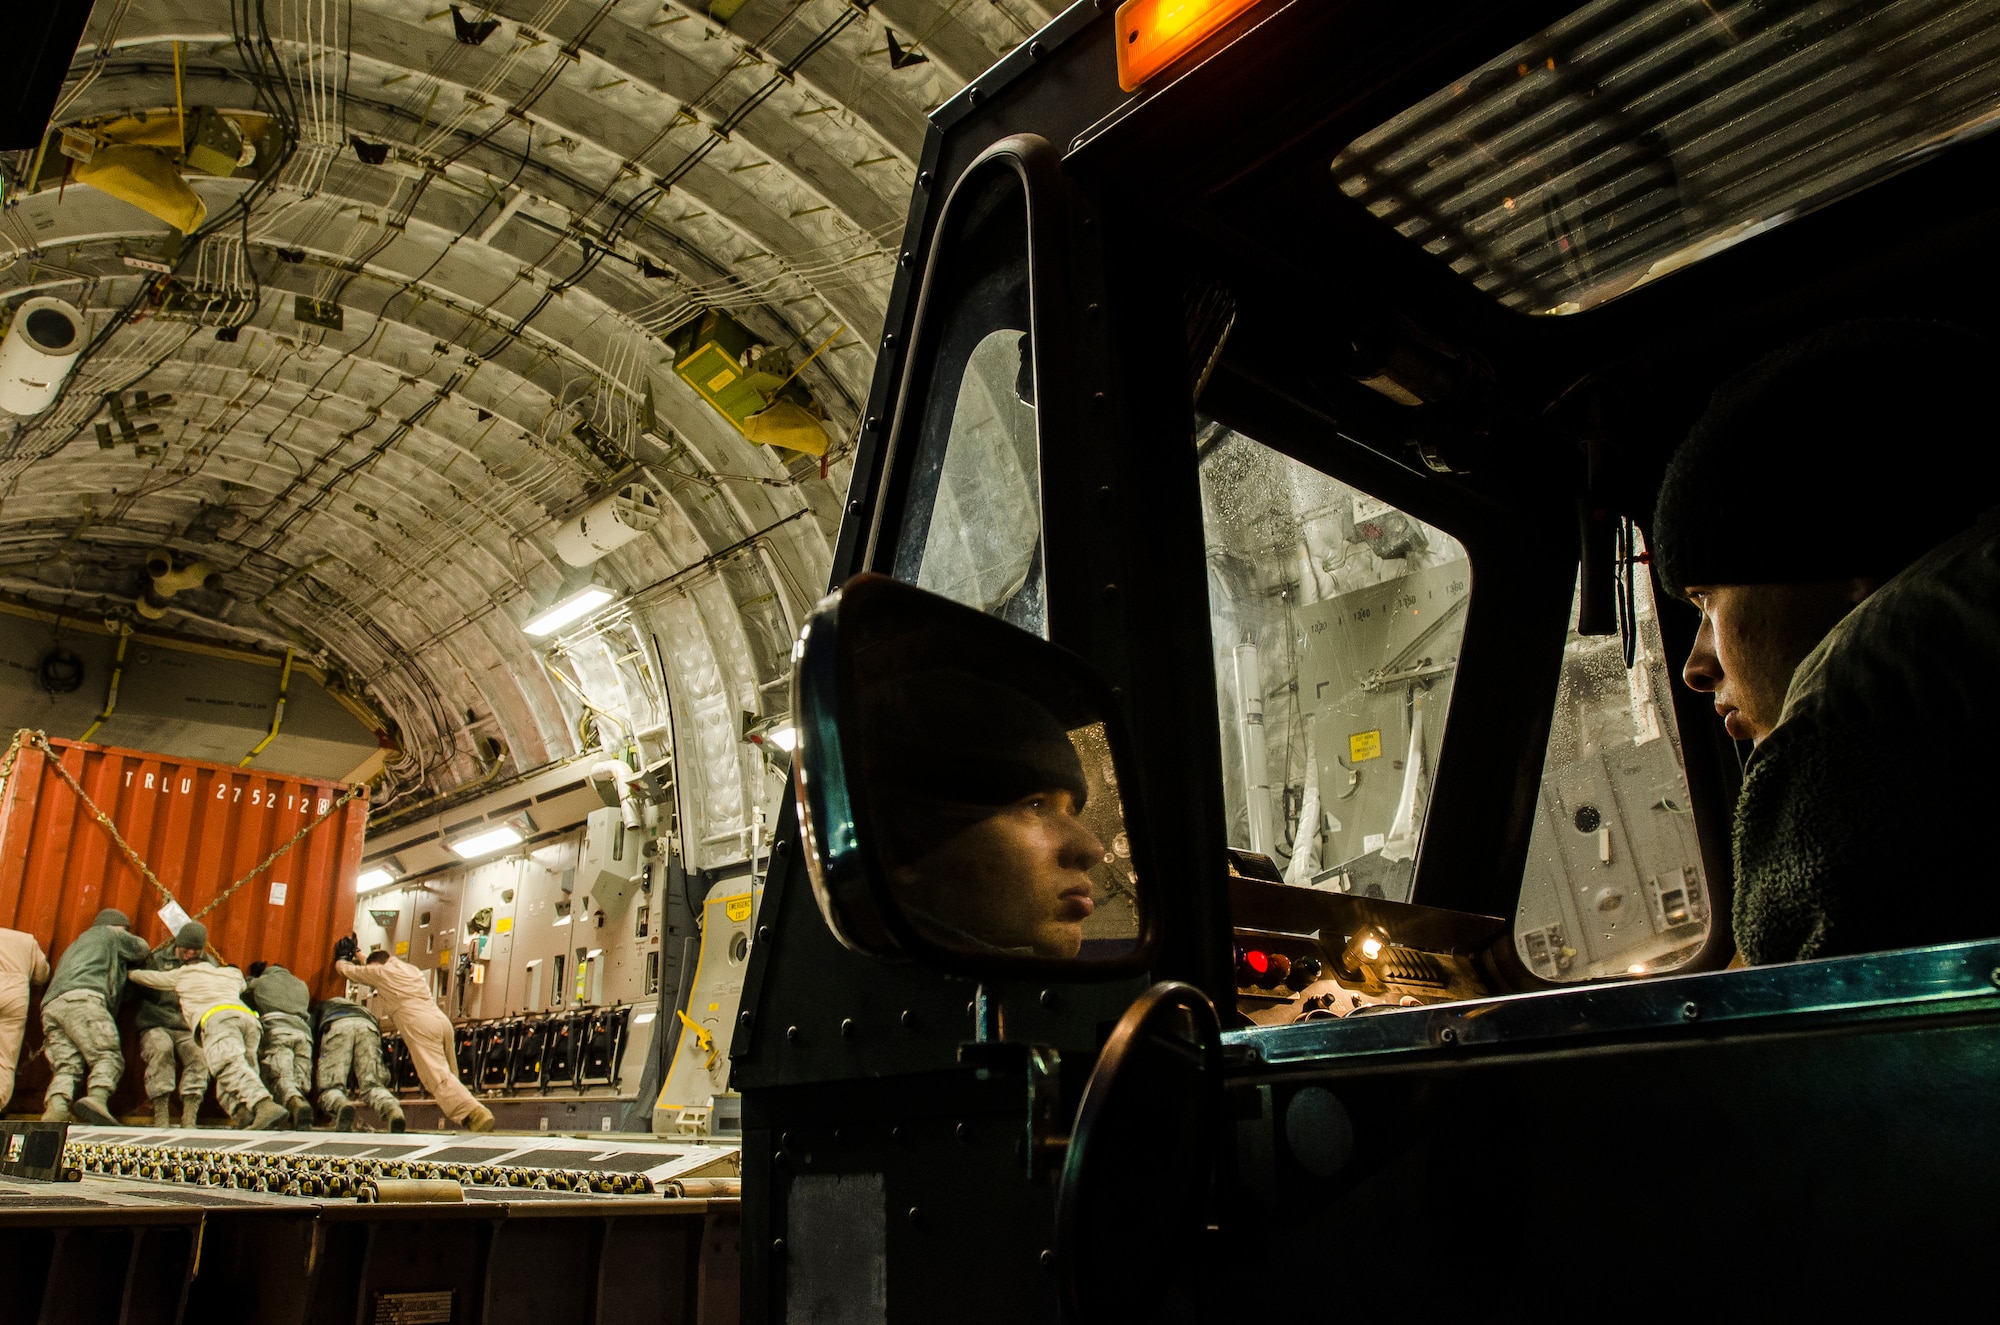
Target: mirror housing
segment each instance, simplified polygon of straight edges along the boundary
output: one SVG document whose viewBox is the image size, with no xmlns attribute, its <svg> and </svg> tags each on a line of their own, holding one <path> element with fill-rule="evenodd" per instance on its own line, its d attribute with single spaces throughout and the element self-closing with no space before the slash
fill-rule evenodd
<svg viewBox="0 0 2000 1325">
<path fill-rule="evenodd" d="M 1148 968 L 1156 945 L 1155 920 L 1129 770 L 1129 746 L 1111 691 L 1081 659 L 1042 639 L 956 602 L 883 575 L 856 576 L 814 608 L 795 649 L 793 711 L 798 733 L 792 776 L 808 867 L 819 909 L 843 946 L 878 959 L 913 960 L 973 978 L 1118 978 Z"/>
</svg>

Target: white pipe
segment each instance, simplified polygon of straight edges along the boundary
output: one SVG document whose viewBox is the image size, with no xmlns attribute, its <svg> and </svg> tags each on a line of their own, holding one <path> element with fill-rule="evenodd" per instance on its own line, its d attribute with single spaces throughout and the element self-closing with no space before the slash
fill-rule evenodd
<svg viewBox="0 0 2000 1325">
<path fill-rule="evenodd" d="M 639 780 L 642 775 L 630 769 L 628 765 L 618 760 L 601 760 L 592 765 L 590 775 L 593 780 L 610 780 L 615 784 L 621 820 L 628 830 L 636 831 L 644 827 L 642 811 L 631 790 L 632 783 Z"/>
<path fill-rule="evenodd" d="M 1383 860 L 1397 862 L 1410 859 L 1416 854 L 1423 823 L 1425 784 L 1424 753 L 1424 712 L 1425 692 L 1418 690 L 1411 700 L 1411 737 L 1405 764 L 1405 777 L 1391 825 L 1380 853 Z"/>
<path fill-rule="evenodd" d="M 0 341 L 0 408 L 19 416 L 34 415 L 48 408 L 56 399 L 82 351 L 87 340 L 83 315 L 67 302 L 46 295 L 29 299 L 21 304 L 4 339 Z"/>
<path fill-rule="evenodd" d="M 1318 867 L 1322 806 L 1319 784 L 1315 733 L 1309 723 L 1306 734 L 1305 751 L 1306 770 L 1303 797 L 1291 861 L 1285 871 L 1286 883 L 1296 886 L 1311 886 L 1313 877 Z"/>
<path fill-rule="evenodd" d="M 1269 856 L 1272 846 L 1269 774 L 1263 718 L 1263 696 L 1258 648 L 1254 643 L 1244 643 L 1235 647 L 1236 684 L 1250 841 L 1250 850 Z"/>
</svg>

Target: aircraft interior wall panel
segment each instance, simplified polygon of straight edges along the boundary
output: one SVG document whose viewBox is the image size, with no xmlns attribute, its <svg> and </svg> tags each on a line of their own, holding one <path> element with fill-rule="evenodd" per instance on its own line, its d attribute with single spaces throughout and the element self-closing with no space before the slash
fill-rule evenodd
<svg viewBox="0 0 2000 1325">
<path fill-rule="evenodd" d="M 635 888 L 616 916 L 591 910 L 576 878 L 584 833 L 578 832 L 535 847 L 526 855 L 478 863 L 360 899 L 354 926 L 363 951 L 381 945 L 431 973 L 441 1007 L 456 1020 L 484 1021 L 530 1013 L 550 1013 L 586 1006 L 636 1005 L 623 1060 L 623 1090 L 635 1086 L 655 1027 L 653 1006 L 662 988 L 671 994 L 677 983 L 681 941 L 693 926 L 673 923 L 679 911 L 669 905 L 659 886 Z M 579 969 L 579 948 L 600 972 Z M 650 872 L 664 880 L 664 867 Z M 632 834 L 633 850 L 643 838 Z"/>
</svg>

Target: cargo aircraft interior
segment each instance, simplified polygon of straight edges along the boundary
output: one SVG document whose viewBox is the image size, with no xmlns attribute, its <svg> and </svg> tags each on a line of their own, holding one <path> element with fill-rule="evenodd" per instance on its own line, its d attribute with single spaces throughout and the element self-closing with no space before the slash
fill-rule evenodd
<svg viewBox="0 0 2000 1325">
<path fill-rule="evenodd" d="M 2000 897 L 1990 828 L 2000 730 L 2000 270 L 2000 1 L 1986 0 L 511 0 L 44 0 L 16 16 L 0 107 L 0 1322 L 1206 1325 L 1276 1312 L 1500 1321 L 1846 1313 L 1979 1301 L 2000 1216 Z"/>
</svg>

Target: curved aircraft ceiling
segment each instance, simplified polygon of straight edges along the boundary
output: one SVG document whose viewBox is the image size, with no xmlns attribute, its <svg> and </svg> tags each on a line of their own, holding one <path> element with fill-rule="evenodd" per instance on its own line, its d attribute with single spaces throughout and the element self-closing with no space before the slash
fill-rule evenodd
<svg viewBox="0 0 2000 1325">
<path fill-rule="evenodd" d="M 501 0 L 98 0 L 54 121 L 132 134 L 209 108 L 271 117 L 288 132 L 282 168 L 264 178 L 187 175 L 207 214 L 186 240 L 163 219 L 79 181 L 52 149 L 11 158 L 0 248 L 0 303 L 51 294 L 85 310 L 93 345 L 53 407 L 23 418 L 0 414 L 0 594 L 93 619 L 131 613 L 156 549 L 213 566 L 221 587 L 174 594 L 156 628 L 276 655 L 291 647 L 366 696 L 399 738 L 376 802 L 391 813 L 577 755 L 620 678 L 615 645 L 546 669 L 547 644 L 521 630 L 563 580 L 551 535 L 576 506 L 633 477 L 654 490 L 664 518 L 594 567 L 626 600 L 627 640 L 655 639 L 680 740 L 683 781 L 699 773 L 706 837 L 721 839 L 762 790 L 762 764 L 742 743 L 743 719 L 777 715 L 795 626 L 823 587 L 927 113 L 1048 20 L 1054 0 Z M 785 353 L 826 418 L 827 458 L 752 444 L 676 374 L 664 334 L 714 308 Z"/>
</svg>

